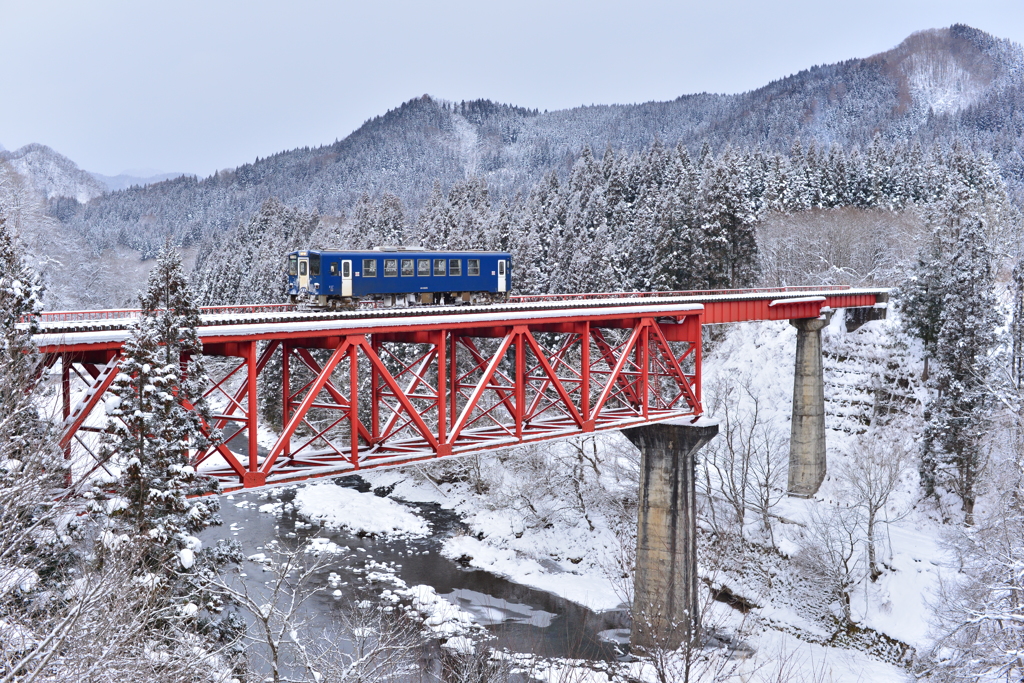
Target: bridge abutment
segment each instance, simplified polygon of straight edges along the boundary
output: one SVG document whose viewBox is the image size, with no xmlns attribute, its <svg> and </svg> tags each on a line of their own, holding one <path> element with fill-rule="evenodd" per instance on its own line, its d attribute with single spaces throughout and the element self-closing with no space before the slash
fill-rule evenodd
<svg viewBox="0 0 1024 683">
<path fill-rule="evenodd" d="M 718 425 L 698 426 L 683 424 L 659 423 L 621 430 L 641 450 L 641 471 L 631 645 L 641 651 L 654 648 L 675 649 L 699 628 L 697 581 L 695 454 L 718 433 Z"/>
<path fill-rule="evenodd" d="M 788 494 L 796 496 L 809 497 L 817 492 L 826 474 L 826 455 L 824 389 L 821 330 L 829 324 L 832 314 L 831 310 L 816 318 L 793 319 L 788 322 L 798 329 L 797 337 L 788 480 Z"/>
</svg>

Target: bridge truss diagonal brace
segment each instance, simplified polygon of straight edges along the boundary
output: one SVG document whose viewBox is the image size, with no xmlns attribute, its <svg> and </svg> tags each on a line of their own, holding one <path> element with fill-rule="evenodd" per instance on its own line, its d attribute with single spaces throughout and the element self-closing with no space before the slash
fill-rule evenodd
<svg viewBox="0 0 1024 683">
<path fill-rule="evenodd" d="M 92 385 L 88 387 L 82 399 L 71 409 L 70 404 L 70 391 L 68 375 L 70 368 L 71 360 L 68 356 L 63 357 L 62 397 L 64 402 L 65 421 L 59 445 L 62 449 L 67 450 L 76 434 L 102 398 L 116 377 L 122 356 L 118 353 L 112 356 L 105 366 L 96 373 Z"/>
<path fill-rule="evenodd" d="M 266 480 L 267 474 L 273 470 L 275 464 L 284 451 L 291 438 L 315 401 L 318 395 L 330 378 L 331 374 L 346 354 L 353 343 L 346 337 L 338 345 L 320 372 L 312 382 L 304 398 L 291 414 L 282 432 L 261 466 L 250 468 L 243 483 L 246 487 L 262 485 Z"/>
</svg>

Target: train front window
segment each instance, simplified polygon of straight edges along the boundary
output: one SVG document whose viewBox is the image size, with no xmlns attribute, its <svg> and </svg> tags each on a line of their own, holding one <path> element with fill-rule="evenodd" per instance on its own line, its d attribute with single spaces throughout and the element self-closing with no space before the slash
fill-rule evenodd
<svg viewBox="0 0 1024 683">
<path fill-rule="evenodd" d="M 377 264 L 376 259 L 364 259 L 362 262 L 362 277 L 376 277 L 377 273 Z"/>
<path fill-rule="evenodd" d="M 467 259 L 467 276 L 480 276 L 480 259 Z"/>
<path fill-rule="evenodd" d="M 318 277 L 320 274 L 320 254 L 310 254 L 309 259 L 310 277 Z"/>
<path fill-rule="evenodd" d="M 431 273 L 430 260 L 428 259 L 419 259 L 417 265 L 417 275 L 421 277 L 429 277 Z"/>
<path fill-rule="evenodd" d="M 445 276 L 446 272 L 446 259 L 434 259 L 434 276 Z"/>
<path fill-rule="evenodd" d="M 298 273 L 298 257 L 295 255 L 290 255 L 288 261 L 288 272 L 289 276 L 296 276 Z"/>
<path fill-rule="evenodd" d="M 307 275 L 307 260 L 303 260 L 299 262 L 299 275 L 303 277 Z"/>
<path fill-rule="evenodd" d="M 456 277 L 461 276 L 461 259 L 449 259 L 449 272 L 451 276 Z"/>
<path fill-rule="evenodd" d="M 338 263 L 336 262 L 331 262 L 330 267 L 330 273 L 332 276 L 337 275 L 338 271 Z"/>
<path fill-rule="evenodd" d="M 414 259 L 402 259 L 401 269 L 401 273 L 402 277 L 410 277 L 414 276 L 415 271 L 414 266 Z"/>
<path fill-rule="evenodd" d="M 398 263 L 397 259 L 384 259 L 384 277 L 398 277 Z"/>
</svg>

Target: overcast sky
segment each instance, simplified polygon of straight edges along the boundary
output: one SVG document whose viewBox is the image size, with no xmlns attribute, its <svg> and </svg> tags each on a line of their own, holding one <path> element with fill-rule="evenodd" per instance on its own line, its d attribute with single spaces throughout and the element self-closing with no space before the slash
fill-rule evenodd
<svg viewBox="0 0 1024 683">
<path fill-rule="evenodd" d="M 1019 0 L 801 0 L 784 4 L 761 0 L 585 0 L 363 0 L 359 1 L 167 0 L 0 0 L 0 144 L 11 150 L 33 141 L 49 145 L 86 169 L 112 175 L 127 169 L 182 171 L 203 175 L 297 146 L 314 146 L 343 138 L 368 119 L 424 93 L 451 100 L 484 98 L 544 110 L 596 103 L 625 103 L 671 99 L 690 92 L 742 92 L 814 65 L 870 55 L 893 47 L 913 31 L 962 23 L 1024 43 L 1024 4 Z"/>
</svg>

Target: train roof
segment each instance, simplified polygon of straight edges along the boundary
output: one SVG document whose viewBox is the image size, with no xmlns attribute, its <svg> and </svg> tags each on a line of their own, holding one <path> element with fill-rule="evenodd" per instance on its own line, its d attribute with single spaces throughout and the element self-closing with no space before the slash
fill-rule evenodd
<svg viewBox="0 0 1024 683">
<path fill-rule="evenodd" d="M 397 253 L 442 254 L 507 254 L 507 251 L 479 249 L 465 250 L 442 250 L 403 246 L 401 247 L 379 247 L 369 250 L 333 248 L 295 250 L 289 253 L 301 254 L 314 253 L 336 253 L 376 255 Z"/>
</svg>

